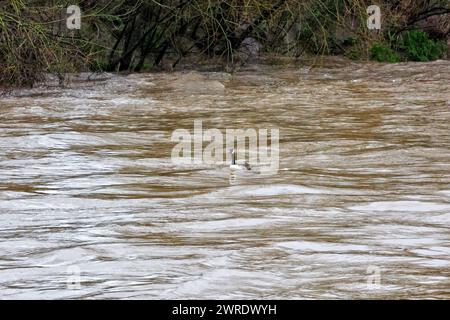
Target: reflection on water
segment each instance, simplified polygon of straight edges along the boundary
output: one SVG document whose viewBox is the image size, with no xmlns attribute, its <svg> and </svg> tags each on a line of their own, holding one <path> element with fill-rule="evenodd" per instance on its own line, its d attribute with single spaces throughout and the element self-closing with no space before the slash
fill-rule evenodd
<svg viewBox="0 0 450 320">
<path fill-rule="evenodd" d="M 232 76 L 216 72 L 205 73 L 206 81 L 225 83 L 225 90 L 198 91 L 174 81 L 180 74 L 148 74 L 117 76 L 96 83 L 80 82 L 65 90 L 52 87 L 27 90 L 0 100 L 0 298 L 432 298 L 450 298 L 450 62 L 388 65 L 331 60 L 320 67 L 311 69 L 299 66 L 251 66 Z M 195 119 L 202 119 L 204 128 L 280 128 L 280 170 L 277 175 L 231 174 L 227 166 L 174 166 L 170 160 L 172 131 L 178 128 L 192 129 Z M 81 290 L 67 289 L 68 267 L 80 269 Z M 380 286 L 368 286 L 367 280 L 373 269 L 380 270 Z"/>
</svg>

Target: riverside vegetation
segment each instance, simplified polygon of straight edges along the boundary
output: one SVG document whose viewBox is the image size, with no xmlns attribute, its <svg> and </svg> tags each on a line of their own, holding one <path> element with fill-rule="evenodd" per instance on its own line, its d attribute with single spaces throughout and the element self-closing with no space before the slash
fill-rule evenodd
<svg viewBox="0 0 450 320">
<path fill-rule="evenodd" d="M 434 60 L 446 57 L 450 25 L 448 0 L 439 1 L 425 0 L 370 1 L 360 0 L 250 0 L 246 1 L 234 0 L 221 1 L 211 0 L 146 0 L 82 1 L 0 0 L 0 88 L 30 86 L 44 79 L 46 74 L 53 73 L 63 81 L 66 73 L 84 71 L 120 71 L 135 72 L 160 69 L 173 70 L 186 57 L 197 57 L 199 61 L 211 58 L 221 62 L 224 68 L 237 66 L 259 55 L 299 57 L 306 55 L 344 55 L 352 59 L 370 59 L 389 62 Z M 80 30 L 67 30 L 65 26 L 67 6 L 77 4 L 82 10 L 82 26 Z M 380 31 L 368 30 L 366 8 L 373 3 L 379 5 L 382 12 L 382 27 Z"/>
</svg>

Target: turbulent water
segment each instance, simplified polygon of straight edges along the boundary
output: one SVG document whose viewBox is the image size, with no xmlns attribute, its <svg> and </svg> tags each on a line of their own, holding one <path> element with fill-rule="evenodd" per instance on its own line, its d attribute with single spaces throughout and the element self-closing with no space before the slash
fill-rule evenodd
<svg viewBox="0 0 450 320">
<path fill-rule="evenodd" d="M 450 62 L 389 64 L 354 63 L 338 59 L 330 59 L 313 68 L 300 65 L 248 66 L 231 76 L 220 72 L 204 72 L 199 83 L 183 85 L 181 73 L 110 75 L 96 81 L 74 81 L 65 89 L 46 85 L 0 98 L 0 298 L 164 298 L 307 298 L 450 298 Z M 194 120 L 203 120 L 203 128 L 278 128 L 280 132 L 280 169 L 277 174 L 265 175 L 254 173 L 234 174 L 224 165 L 176 165 L 171 162 L 172 132 L 177 129 L 193 130 Z"/>
</svg>

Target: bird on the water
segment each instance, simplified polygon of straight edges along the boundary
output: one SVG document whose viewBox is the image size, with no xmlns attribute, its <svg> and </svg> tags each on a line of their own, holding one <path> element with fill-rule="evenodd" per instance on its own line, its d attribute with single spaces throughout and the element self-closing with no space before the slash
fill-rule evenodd
<svg viewBox="0 0 450 320">
<path fill-rule="evenodd" d="M 251 170 L 251 167 L 249 163 L 247 162 L 242 163 L 244 164 L 239 164 L 236 162 L 237 158 L 237 155 L 235 150 L 234 149 L 230 149 L 229 151 L 231 155 L 231 160 L 230 169 L 235 170 Z"/>
</svg>

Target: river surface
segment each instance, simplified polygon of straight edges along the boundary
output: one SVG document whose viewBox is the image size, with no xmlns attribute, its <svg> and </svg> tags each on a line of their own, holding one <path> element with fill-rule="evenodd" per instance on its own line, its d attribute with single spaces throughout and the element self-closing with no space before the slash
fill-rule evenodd
<svg viewBox="0 0 450 320">
<path fill-rule="evenodd" d="M 66 88 L 48 85 L 21 91 L 0 98 L 0 298 L 37 299 L 74 298 L 173 299 L 243 299 L 450 298 L 450 62 L 386 64 L 350 62 L 332 58 L 313 68 L 302 65 L 249 65 L 233 75 L 210 71 L 202 73 L 203 83 L 219 81 L 225 85 L 225 90 L 195 90 L 176 81 L 182 73 L 106 75 L 96 81 L 74 81 Z M 176 165 L 171 162 L 172 132 L 177 129 L 193 130 L 194 120 L 203 120 L 203 128 L 276 128 L 280 130 L 279 171 L 273 174 L 231 173 L 227 165 Z"/>
</svg>

